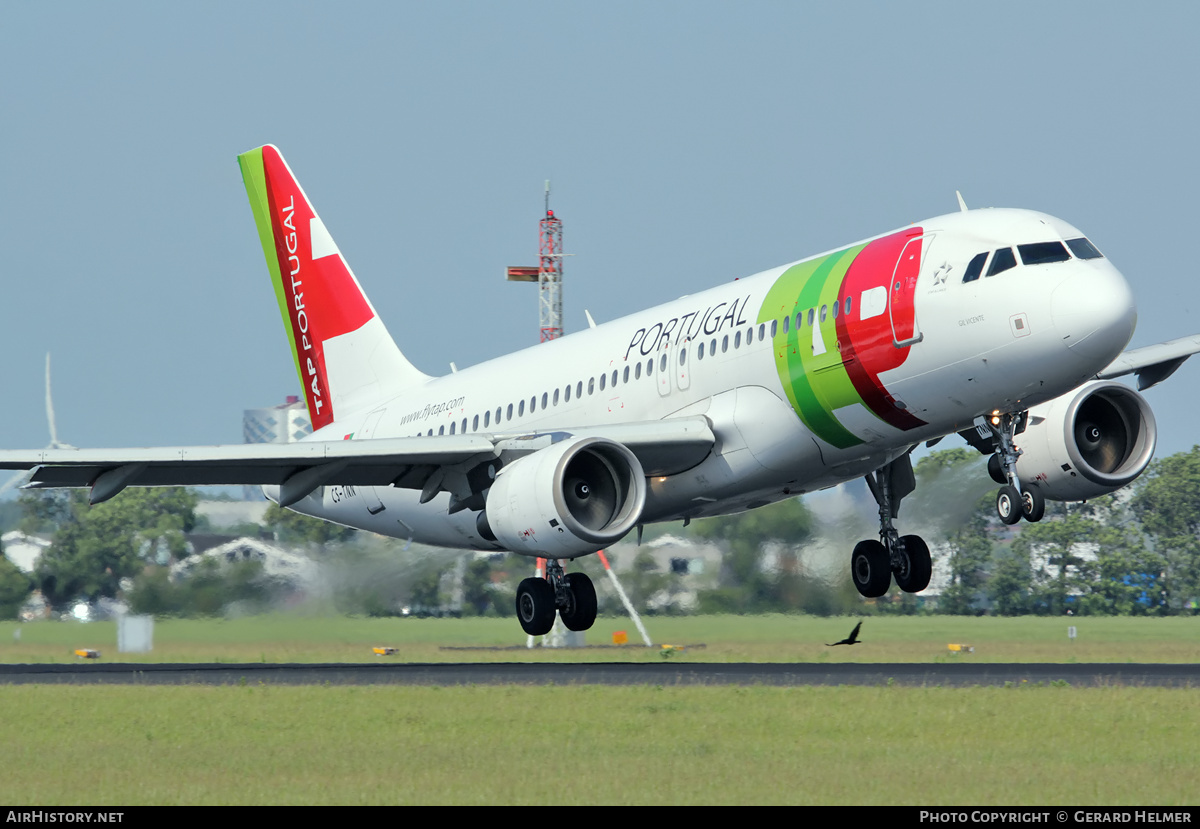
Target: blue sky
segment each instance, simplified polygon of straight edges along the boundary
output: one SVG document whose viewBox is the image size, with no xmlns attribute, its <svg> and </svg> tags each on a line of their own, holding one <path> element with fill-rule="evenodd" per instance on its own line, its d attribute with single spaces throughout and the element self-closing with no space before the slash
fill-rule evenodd
<svg viewBox="0 0 1200 829">
<path fill-rule="evenodd" d="M 504 265 L 534 263 L 544 179 L 553 179 L 552 206 L 565 221 L 567 329 L 585 326 L 585 307 L 599 321 L 955 209 L 956 188 L 971 206 L 1024 206 L 1057 215 L 1083 229 L 1130 280 L 1140 303 L 1134 347 L 1200 331 L 1192 242 L 1197 216 L 1197 4 L 1004 3 L 607 2 L 87 4 L 5 4 L 0 29 L 0 222 L 4 406 L 0 446 L 31 449 L 47 444 L 42 379 L 44 354 L 51 351 L 60 439 L 81 446 L 239 443 L 242 409 L 277 403 L 299 390 L 236 162 L 236 154 L 266 142 L 279 145 L 401 348 L 427 373 L 468 365 L 536 342 L 537 308 L 532 287 L 503 281 Z M 1191 448 L 1199 433 L 1193 413 L 1199 358 L 1147 395 L 1160 423 L 1159 456 Z"/>
</svg>

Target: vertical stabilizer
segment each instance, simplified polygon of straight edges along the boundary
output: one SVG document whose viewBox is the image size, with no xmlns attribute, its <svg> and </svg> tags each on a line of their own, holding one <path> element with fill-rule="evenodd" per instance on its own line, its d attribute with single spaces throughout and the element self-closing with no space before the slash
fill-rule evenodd
<svg viewBox="0 0 1200 829">
<path fill-rule="evenodd" d="M 330 424 L 337 416 L 368 408 L 430 378 L 416 369 L 399 351 L 278 149 L 270 144 L 237 156 L 314 430 Z"/>
</svg>

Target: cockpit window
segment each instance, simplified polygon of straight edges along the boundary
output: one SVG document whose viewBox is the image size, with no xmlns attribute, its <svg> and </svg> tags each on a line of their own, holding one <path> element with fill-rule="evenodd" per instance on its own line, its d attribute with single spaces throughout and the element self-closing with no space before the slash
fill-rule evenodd
<svg viewBox="0 0 1200 829">
<path fill-rule="evenodd" d="M 1045 242 L 1041 243 L 1027 244 L 1018 246 L 1022 261 L 1026 266 L 1041 264 L 1068 261 L 1071 257 L 1061 242 Z"/>
<path fill-rule="evenodd" d="M 1067 240 L 1066 244 L 1077 258 L 1085 260 L 1090 259 L 1103 258 L 1103 254 L 1086 238 L 1081 237 L 1079 238 Z"/>
<path fill-rule="evenodd" d="M 1017 266 L 1014 254 L 1011 248 L 1005 248 L 996 251 L 992 258 L 991 264 L 987 272 L 987 276 L 990 277 Z"/>
<path fill-rule="evenodd" d="M 989 252 L 985 252 L 977 255 L 970 261 L 965 272 L 962 282 L 965 283 L 977 280 L 981 274 Z"/>
</svg>

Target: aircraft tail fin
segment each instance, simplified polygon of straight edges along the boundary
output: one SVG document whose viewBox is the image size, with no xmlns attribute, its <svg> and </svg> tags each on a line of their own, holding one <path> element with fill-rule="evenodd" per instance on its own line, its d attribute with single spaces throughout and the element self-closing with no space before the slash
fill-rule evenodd
<svg viewBox="0 0 1200 829">
<path fill-rule="evenodd" d="M 332 422 L 336 415 L 366 408 L 430 378 L 415 368 L 400 352 L 277 147 L 265 145 L 237 156 L 314 431 Z"/>
</svg>

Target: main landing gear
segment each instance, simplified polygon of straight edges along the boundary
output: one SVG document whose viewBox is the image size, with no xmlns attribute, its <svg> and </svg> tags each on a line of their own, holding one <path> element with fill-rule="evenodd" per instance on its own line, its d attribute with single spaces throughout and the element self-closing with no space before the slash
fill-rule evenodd
<svg viewBox="0 0 1200 829">
<path fill-rule="evenodd" d="M 556 612 L 561 616 L 564 625 L 571 631 L 585 631 L 593 625 L 597 614 L 597 598 L 595 589 L 589 577 L 581 572 L 565 574 L 561 563 L 555 559 L 548 559 L 546 578 L 533 577 L 525 579 L 519 584 L 516 596 L 516 609 L 518 618 L 523 629 L 527 634 L 536 636 L 548 634 L 553 626 Z"/>
<path fill-rule="evenodd" d="M 989 475 L 998 483 L 1003 484 L 996 494 L 996 509 L 998 517 L 1005 525 L 1014 525 L 1023 518 L 1030 522 L 1039 522 L 1045 514 L 1045 498 L 1037 484 L 1028 483 L 1023 486 L 1016 472 L 1016 463 L 1022 451 L 1014 444 L 1014 435 L 1023 429 L 1026 413 L 995 415 L 988 422 L 995 435 L 996 450 L 988 462 Z"/>
<path fill-rule="evenodd" d="M 916 488 L 909 456 L 907 454 L 866 477 L 867 483 L 879 507 L 880 525 L 880 540 L 862 540 L 852 552 L 851 568 L 852 578 L 856 588 L 865 598 L 878 598 L 887 592 L 894 576 L 898 588 L 906 592 L 915 593 L 926 589 L 930 580 L 932 568 L 929 548 L 921 537 L 914 535 L 900 536 L 892 523 L 898 515 L 901 500 Z"/>
</svg>

